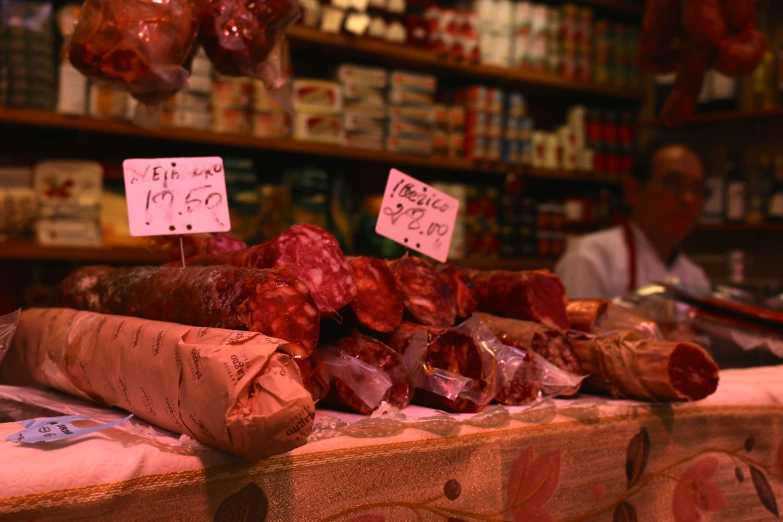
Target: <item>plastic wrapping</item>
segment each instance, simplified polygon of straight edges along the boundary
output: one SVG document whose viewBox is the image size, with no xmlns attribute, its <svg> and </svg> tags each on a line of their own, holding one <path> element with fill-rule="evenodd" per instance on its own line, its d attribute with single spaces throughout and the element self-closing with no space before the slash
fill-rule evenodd
<svg viewBox="0 0 783 522">
<path fill-rule="evenodd" d="M 0 364 L 2 364 L 4 358 L 10 347 L 19 320 L 20 310 L 16 310 L 16 311 L 6 315 L 0 316 Z"/>
<path fill-rule="evenodd" d="M 656 322 L 641 315 L 630 309 L 615 303 L 609 306 L 604 314 L 598 317 L 595 323 L 592 333 L 599 335 L 607 335 L 613 333 L 624 331 L 636 331 L 646 339 L 662 341 L 664 337 L 659 327 Z"/>
<path fill-rule="evenodd" d="M 401 355 L 379 341 L 358 333 L 351 336 L 340 340 L 336 345 L 319 347 L 318 353 L 323 362 L 321 369 L 321 374 L 324 381 L 329 383 L 331 390 L 325 402 L 354 410 L 368 416 L 385 401 L 397 408 L 403 408 L 409 405 L 413 396 L 413 391 L 408 372 Z"/>
<path fill-rule="evenodd" d="M 185 63 L 191 53 L 197 35 L 204 0 L 136 0 L 132 2 L 124 0 L 86 0 L 83 4 L 72 40 L 70 51 L 70 59 L 73 65 L 87 76 L 106 81 L 127 91 L 143 103 L 152 104 L 162 102 L 186 86 L 189 76 Z"/>
<path fill-rule="evenodd" d="M 316 351 L 306 357 L 295 357 L 294 361 L 299 369 L 304 387 L 310 394 L 315 404 L 317 404 L 326 397 L 330 389 L 328 381 L 324 380 L 322 373 L 323 371 L 323 362 Z"/>
<path fill-rule="evenodd" d="M 207 0 L 208 4 L 203 16 L 199 36 L 199 40 L 216 69 L 219 73 L 230 76 L 247 76 L 263 80 L 270 93 L 287 112 L 293 113 L 292 97 L 283 73 L 281 41 L 287 28 L 299 18 L 299 6 L 296 0 L 261 0 L 250 2 L 239 0 Z"/>
<path fill-rule="evenodd" d="M 407 339 L 403 357 L 413 385 L 416 389 L 414 398 L 417 403 L 459 413 L 479 412 L 487 406 L 497 394 L 499 378 L 497 361 L 494 354 L 482 340 L 478 318 L 471 319 L 453 328 L 435 328 L 404 323 L 405 335 L 392 335 L 393 340 Z"/>
</svg>

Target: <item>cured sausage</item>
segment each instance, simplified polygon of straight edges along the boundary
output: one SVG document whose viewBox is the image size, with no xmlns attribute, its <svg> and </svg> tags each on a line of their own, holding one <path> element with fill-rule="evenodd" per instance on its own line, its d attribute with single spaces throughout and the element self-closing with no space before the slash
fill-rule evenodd
<svg viewBox="0 0 783 522">
<path fill-rule="evenodd" d="M 563 284 L 558 276 L 546 270 L 511 272 L 513 271 L 491 271 L 469 270 L 468 274 L 475 287 L 480 311 L 501 316 L 538 322 L 565 332 L 570 328 L 566 310 L 567 301 Z"/>
<path fill-rule="evenodd" d="M 575 374 L 580 375 L 582 372 L 569 341 L 561 332 L 537 323 L 497 317 L 481 313 L 479 319 L 504 343 L 522 350 L 530 349 L 564 371 Z"/>
<path fill-rule="evenodd" d="M 508 349 L 513 352 L 498 358 L 499 373 L 502 377 L 499 384 L 499 389 L 495 397 L 496 402 L 506 405 L 524 405 L 540 397 L 543 385 L 542 379 L 543 373 L 536 354 L 531 349 L 519 346 L 515 347 L 509 345 Z"/>
<path fill-rule="evenodd" d="M 672 126 L 678 126 L 684 124 L 694 112 L 696 107 L 710 59 L 709 51 L 692 45 L 683 55 L 677 66 L 677 75 L 674 86 L 663 107 L 661 116 L 665 124 Z"/>
<path fill-rule="evenodd" d="M 367 336 L 356 333 L 339 341 L 331 351 L 323 355 L 327 368 L 331 363 L 326 357 L 330 356 L 334 358 L 332 364 L 335 370 L 329 371 L 331 390 L 326 402 L 344 407 L 369 416 L 384 401 L 398 408 L 403 408 L 409 405 L 413 396 L 413 391 L 407 371 L 399 354 L 379 341 Z"/>
<path fill-rule="evenodd" d="M 724 5 L 726 20 L 730 28 L 741 33 L 755 29 L 756 25 L 755 0 L 724 0 Z"/>
<path fill-rule="evenodd" d="M 425 260 L 417 257 L 407 256 L 396 260 L 388 262 L 395 277 L 396 284 L 402 295 L 405 308 L 412 320 L 423 325 L 446 327 L 453 325 L 457 316 L 457 304 L 447 279 Z"/>
<path fill-rule="evenodd" d="M 420 404 L 459 413 L 478 412 L 485 408 L 497 393 L 498 377 L 497 361 L 494 354 L 468 334 L 452 328 L 425 327 L 404 321 L 390 337 L 390 342 L 395 343 L 392 348 L 409 357 L 408 351 L 413 348 L 411 342 L 418 331 L 423 330 L 426 345 L 421 363 L 421 375 L 414 382 L 416 388 L 413 400 Z"/>
<path fill-rule="evenodd" d="M 456 300 L 458 318 L 467 318 L 477 311 L 478 307 L 478 302 L 473 285 L 466 273 L 460 267 L 453 263 L 441 263 L 435 266 L 438 271 L 446 277 L 452 292 Z"/>
<path fill-rule="evenodd" d="M 288 272 L 280 269 L 256 270 L 227 266 L 191 267 L 146 267 L 114 268 L 106 266 L 90 266 L 75 270 L 60 284 L 63 305 L 77 309 L 109 314 L 125 315 L 197 326 L 252 330 L 287 341 L 291 344 L 292 356 L 306 356 L 313 352 L 316 346 L 320 328 L 320 318 L 307 286 Z"/>
<path fill-rule="evenodd" d="M 171 0 L 164 2 L 152 0 L 87 0 L 82 7 L 69 50 L 71 63 L 85 75 L 105 80 L 127 91 L 143 102 L 151 103 L 164 101 L 186 86 L 189 74 L 184 65 L 191 51 L 198 32 L 201 5 L 191 0 Z"/>
<path fill-rule="evenodd" d="M 642 24 L 637 59 L 640 66 L 657 73 L 668 73 L 674 71 L 683 51 L 684 42 L 681 34 L 682 28 L 681 15 L 682 0 L 648 0 Z"/>
<path fill-rule="evenodd" d="M 212 254 L 217 254 L 236 251 L 247 247 L 246 243 L 240 240 L 224 234 L 189 234 L 181 236 L 154 236 L 151 241 L 153 248 L 167 251 L 169 259 L 173 261 L 179 261 L 183 255 L 188 258 L 199 255 Z M 182 252 L 180 249 L 180 237 L 182 237 Z M 179 263 L 171 263 L 172 266 Z"/>
<path fill-rule="evenodd" d="M 571 340 L 577 357 L 584 371 L 590 374 L 584 385 L 587 390 L 609 394 L 615 398 L 657 401 L 701 400 L 716 391 L 719 379 L 718 366 L 705 350 L 693 343 L 651 341 L 634 331 L 625 331 L 606 336 L 595 337 L 581 334 Z"/>
<path fill-rule="evenodd" d="M 727 36 L 727 25 L 721 0 L 682 0 L 682 11 L 683 29 L 691 44 L 706 49 L 710 49 L 718 45 Z"/>
<path fill-rule="evenodd" d="M 713 64 L 716 69 L 724 74 L 731 76 L 743 76 L 751 74 L 761 62 L 766 51 L 767 41 L 764 35 L 755 30 L 748 30 L 722 41 Z"/>
<path fill-rule="evenodd" d="M 326 397 L 329 391 L 329 386 L 322 376 L 322 369 L 323 363 L 319 357 L 317 352 L 314 352 L 307 357 L 298 357 L 293 359 L 299 369 L 303 385 L 310 394 L 315 405 Z"/>
<path fill-rule="evenodd" d="M 397 287 L 393 273 L 385 261 L 380 259 L 368 257 L 348 257 L 357 290 L 355 295 L 344 315 L 355 319 L 357 323 L 373 331 L 385 333 L 394 330 L 402 321 L 404 308 L 402 295 Z"/>
<path fill-rule="evenodd" d="M 224 75 L 258 77 L 262 75 L 264 64 L 275 46 L 282 38 L 286 29 L 299 18 L 299 6 L 295 0 L 256 0 L 252 2 L 240 0 L 208 0 L 208 5 L 203 16 L 199 40 L 217 71 Z"/>
<path fill-rule="evenodd" d="M 293 226 L 278 236 L 262 244 L 236 251 L 215 255 L 196 256 L 188 260 L 188 265 L 217 265 L 226 264 L 242 267 L 265 268 L 284 267 L 308 286 L 318 309 L 322 315 L 331 316 L 351 302 L 356 294 L 356 288 L 351 268 L 334 236 L 327 231 L 315 225 L 306 224 Z"/>
<path fill-rule="evenodd" d="M 570 300 L 567 305 L 567 313 L 572 329 L 584 332 L 593 333 L 597 320 L 605 315 L 611 302 L 599 299 L 578 299 L 576 300 Z"/>
</svg>

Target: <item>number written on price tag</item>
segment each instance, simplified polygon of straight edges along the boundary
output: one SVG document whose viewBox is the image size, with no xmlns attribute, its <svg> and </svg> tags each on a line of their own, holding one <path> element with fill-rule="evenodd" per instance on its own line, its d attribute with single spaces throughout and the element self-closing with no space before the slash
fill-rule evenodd
<svg viewBox="0 0 783 522">
<path fill-rule="evenodd" d="M 389 175 L 376 227 L 376 232 L 405 246 L 442 262 L 447 260 L 451 241 L 459 207 L 458 200 L 435 189 L 430 186 L 393 168 Z"/>
<path fill-rule="evenodd" d="M 130 159 L 124 161 L 123 166 L 130 231 L 132 236 L 147 236 L 230 231 L 230 223 L 223 162 L 219 157 Z"/>
</svg>

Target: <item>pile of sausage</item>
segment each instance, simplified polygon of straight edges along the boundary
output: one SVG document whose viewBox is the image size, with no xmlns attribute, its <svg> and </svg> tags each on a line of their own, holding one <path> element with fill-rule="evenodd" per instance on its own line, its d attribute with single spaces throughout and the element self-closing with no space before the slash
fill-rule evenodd
<svg viewBox="0 0 783 522">
<path fill-rule="evenodd" d="M 694 113 L 706 71 L 711 67 L 724 74 L 732 77 L 745 76 L 753 72 L 762 60 L 767 44 L 765 37 L 756 28 L 755 0 L 648 0 L 642 27 L 637 61 L 643 68 L 659 74 L 676 72 L 677 78 L 673 89 L 663 109 L 662 117 L 668 125 L 681 125 Z"/>
<path fill-rule="evenodd" d="M 453 411 L 479 411 L 493 400 L 509 404 L 526 404 L 546 392 L 546 367 L 581 374 L 565 333 L 569 328 L 563 284 L 548 271 L 517 272 L 464 270 L 452 263 L 435 264 L 411 255 L 391 261 L 368 257 L 346 257 L 332 234 L 315 225 L 296 225 L 265 243 L 250 247 L 220 238 L 197 238 L 183 268 L 179 259 L 164 266 L 119 268 L 92 265 L 75 270 L 61 284 L 62 305 L 74 308 L 199 326 L 254 330 L 287 341 L 286 348 L 297 360 L 305 382 L 315 399 L 370 414 L 383 400 L 402 408 L 413 400 Z"/>
<path fill-rule="evenodd" d="M 258 0 L 251 2 L 227 0 L 84 0 L 70 49 L 70 59 L 74 66 L 86 75 L 113 83 L 146 104 L 165 100 L 187 85 L 195 42 L 201 43 L 218 73 L 234 76 L 247 76 L 268 79 L 268 59 L 287 28 L 300 16 L 297 0 Z"/>
</svg>

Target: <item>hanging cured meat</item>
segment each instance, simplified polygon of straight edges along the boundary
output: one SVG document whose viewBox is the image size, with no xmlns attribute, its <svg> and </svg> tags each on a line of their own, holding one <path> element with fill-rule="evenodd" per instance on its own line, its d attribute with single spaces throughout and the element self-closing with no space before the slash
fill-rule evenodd
<svg viewBox="0 0 783 522">
<path fill-rule="evenodd" d="M 208 5 L 202 20 L 199 40 L 216 69 L 223 75 L 237 76 L 263 77 L 266 61 L 275 46 L 283 38 L 286 29 L 299 17 L 299 7 L 296 0 L 208 0 Z"/>
<path fill-rule="evenodd" d="M 675 84 L 663 110 L 662 117 L 667 124 L 678 125 L 683 123 L 693 114 L 706 72 L 710 66 L 722 73 L 733 77 L 744 76 L 753 72 L 763 58 L 767 43 L 763 34 L 756 30 L 755 0 L 648 0 L 642 26 L 638 57 L 639 66 L 656 73 L 677 72 Z"/>
<path fill-rule="evenodd" d="M 148 103 L 162 102 L 186 86 L 189 74 L 184 65 L 191 51 L 198 32 L 203 0 L 86 0 L 81 9 L 78 22 L 74 32 L 70 49 L 70 59 L 73 65 L 86 75 L 107 81 L 128 91 L 139 100 Z"/>
<path fill-rule="evenodd" d="M 61 283 L 61 296 L 64 305 L 72 308 L 108 314 L 125 315 L 196 326 L 252 330 L 287 341 L 291 344 L 292 356 L 307 356 L 315 349 L 320 329 L 320 318 L 307 286 L 287 271 L 282 269 L 262 270 L 223 266 L 177 268 L 173 267 L 144 267 L 114 268 L 106 266 L 88 266 L 74 271 Z"/>
</svg>

